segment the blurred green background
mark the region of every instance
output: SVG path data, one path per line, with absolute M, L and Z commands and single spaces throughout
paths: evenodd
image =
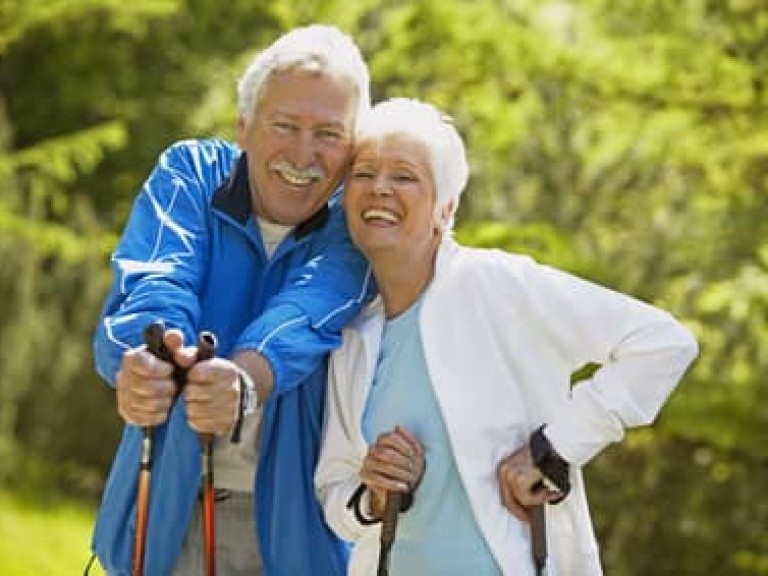
M 374 99 L 397 95 L 428 99 L 450 113 L 469 144 L 473 175 L 457 221 L 462 242 L 519 251 L 666 307 L 696 332 L 702 353 L 653 428 L 631 433 L 622 445 L 610 448 L 587 467 L 591 504 L 608 576 L 768 575 L 768 393 L 768 131 L 768 8 L 763 0 L 400 1 L 392 0 L 263 0 L 0 0 L 0 574 L 80 574 L 88 556 L 91 524 L 109 462 L 121 432 L 111 391 L 100 383 L 92 368 L 90 336 L 109 281 L 108 257 L 138 189 L 162 148 L 181 137 L 232 136 L 235 117 L 234 82 L 254 52 L 290 27 L 315 21 L 334 23 L 356 37 L 371 67 Z

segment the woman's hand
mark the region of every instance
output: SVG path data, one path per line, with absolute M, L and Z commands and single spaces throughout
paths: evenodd
M 399 424 L 394 430 L 380 434 L 375 443 L 369 446 L 360 471 L 360 478 L 370 492 L 370 513 L 372 517 L 379 518 L 383 515 L 386 493 L 390 491 L 409 492 L 417 487 L 423 475 L 425 467 L 425 457 L 423 448 L 415 436 Z
M 497 478 L 499 485 L 501 499 L 504 506 L 521 521 L 530 522 L 529 509 L 533 506 L 554 501 L 560 499 L 563 495 L 558 491 L 549 489 L 544 485 L 542 473 L 534 464 L 529 445 L 525 444 L 501 461 L 497 467 Z

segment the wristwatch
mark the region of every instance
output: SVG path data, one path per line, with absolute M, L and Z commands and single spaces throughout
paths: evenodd
M 569 463 L 559 455 L 543 432 L 546 425 L 542 425 L 532 434 L 529 440 L 530 449 L 534 464 L 539 469 L 542 474 L 544 483 L 547 488 L 556 490 L 562 493 L 562 497 L 552 503 L 558 503 L 564 499 L 568 494 L 570 490 Z
M 236 420 L 233 427 L 230 439 L 231 443 L 239 443 L 240 441 L 242 426 L 244 417 L 254 413 L 259 406 L 256 386 L 253 380 L 249 374 L 245 369 L 238 367 L 238 375 L 239 395 L 238 410 Z
M 240 407 L 240 412 L 243 416 L 247 416 L 255 412 L 258 407 L 258 398 L 256 386 L 249 373 L 244 368 L 238 368 L 238 377 L 240 385 L 240 392 L 241 396 Z

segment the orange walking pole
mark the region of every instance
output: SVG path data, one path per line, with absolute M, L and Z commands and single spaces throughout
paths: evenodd
M 152 427 L 142 427 L 143 437 L 138 486 L 136 514 L 136 527 L 132 563 L 132 576 L 143 576 L 143 568 L 146 544 L 152 459 Z M 201 474 L 203 489 L 203 536 L 206 572 L 207 576 L 215 576 L 215 539 L 214 508 L 215 500 L 213 476 L 213 436 L 205 433 L 201 438 L 202 469 Z M 144 332 L 144 340 L 148 350 L 162 360 L 173 363 L 173 359 L 163 341 L 164 329 L 162 322 L 156 322 L 149 325 Z M 217 344 L 216 336 L 210 332 L 200 332 L 198 339 L 198 352 L 197 361 L 209 360 L 215 356 Z M 183 387 L 186 379 L 186 371 L 175 366 L 173 375 L 179 390 Z
M 213 458 L 213 435 L 204 433 L 201 437 L 201 478 L 203 498 L 202 504 L 203 508 L 203 529 L 204 563 L 207 576 L 215 576 L 215 504 Z M 217 342 L 214 334 L 210 332 L 202 332 L 198 339 L 198 361 L 207 360 L 215 356 Z
M 204 553 L 204 562 L 207 576 L 215 576 L 215 500 L 213 476 L 213 457 L 212 438 L 208 435 L 203 435 L 201 451 L 202 459 L 203 507 L 203 531 Z
M 136 524 L 134 536 L 134 543 L 132 561 L 132 576 L 142 576 L 146 545 L 152 460 L 152 440 L 153 428 L 145 425 L 142 429 L 142 442 L 136 505 Z M 157 357 L 164 360 L 168 360 L 168 353 L 163 342 L 164 329 L 162 323 L 156 322 L 149 325 L 144 332 L 144 341 L 148 350 Z
M 151 476 L 152 454 L 152 427 L 142 427 L 142 435 L 143 433 L 136 506 L 136 525 L 134 537 L 134 545 L 132 561 L 132 576 L 142 576 L 147 530 L 147 522 L 149 503 L 149 492 Z

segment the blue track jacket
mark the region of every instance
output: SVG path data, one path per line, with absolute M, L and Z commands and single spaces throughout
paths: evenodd
M 321 211 L 291 232 L 268 260 L 257 224 L 252 220 L 246 156 L 233 145 L 217 140 L 179 142 L 166 150 L 141 190 L 112 259 L 114 281 L 93 340 L 97 371 L 113 387 L 123 352 L 142 343 L 142 330 L 157 319 L 184 332 L 185 342 L 193 343 L 199 330 L 212 330 L 218 337 L 220 356 L 228 357 L 240 349 L 258 349 L 270 362 L 275 374 L 275 388 L 264 408 L 262 437 L 255 491 L 255 514 L 266 576 L 309 576 L 342 575 L 346 573 L 346 546 L 327 529 L 315 498 L 312 477 L 317 458 L 326 384 L 326 353 L 340 344 L 340 329 L 355 316 L 373 290 L 369 268 L 348 237 L 338 191 Z M 155 427 L 145 568 L 146 576 L 171 574 L 197 500 L 200 472 L 199 437 L 188 425 L 181 397 L 163 426 Z M 91 546 L 110 575 L 130 575 L 141 434 L 139 427 L 126 426 L 106 485 Z

